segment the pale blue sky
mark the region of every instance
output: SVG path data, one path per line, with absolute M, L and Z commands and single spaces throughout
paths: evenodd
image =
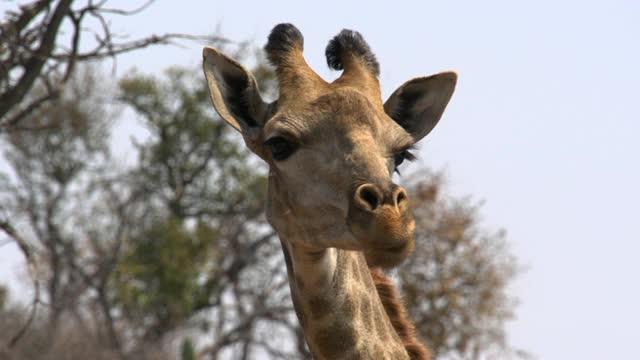
M 484 1 L 362 2 L 336 1 L 304 2 L 300 1 L 220 2 L 160 0 L 142 14 L 130 19 L 114 19 L 115 30 L 135 36 L 164 32 L 211 33 L 221 24 L 222 34 L 234 40 L 255 40 L 260 46 L 275 23 L 292 21 L 305 35 L 305 53 L 310 64 L 324 77 L 337 76 L 327 68 L 323 53 L 328 40 L 344 27 L 358 30 L 366 37 L 381 63 L 381 82 L 385 96 L 411 77 L 447 70 L 459 71 L 458 88 L 442 121 L 419 149 L 423 163 L 447 170 L 451 192 L 458 195 L 470 194 L 487 201 L 482 212 L 487 226 L 506 228 L 513 251 L 528 269 L 512 290 L 521 300 L 516 320 L 508 325 L 511 342 L 543 359 L 637 359 L 640 317 L 640 260 L 640 238 L 637 227 L 640 202 L 640 143 L 634 139 L 640 134 L 640 2 L 636 1 Z M 143 71 L 158 72 L 170 65 L 196 65 L 200 60 L 200 46 L 186 44 L 186 48 L 164 47 L 124 56 L 118 62 L 119 74 L 134 65 Z

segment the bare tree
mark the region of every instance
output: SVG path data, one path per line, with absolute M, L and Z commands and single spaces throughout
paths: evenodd
M 138 39 L 125 41 L 112 32 L 110 25 L 111 18 L 115 16 L 133 16 L 143 11 L 154 1 L 147 1 L 137 8 L 129 10 L 109 7 L 107 0 L 37 0 L 18 5 L 16 10 L 6 12 L 0 24 L 0 111 L 0 131 L 11 129 L 30 129 L 20 121 L 47 102 L 59 96 L 63 88 L 73 73 L 77 63 L 106 58 L 158 44 L 168 44 L 177 39 L 222 40 L 218 38 L 177 34 L 152 35 Z M 28 97 L 36 84 L 41 90 L 38 95 Z
M 61 315 L 68 311 L 75 311 L 82 300 L 82 295 L 91 284 L 89 280 L 95 270 L 96 258 L 87 255 L 86 247 L 91 246 L 90 238 L 76 229 L 78 219 L 74 216 L 83 199 L 93 173 L 108 155 L 109 117 L 102 100 L 96 100 L 102 93 L 96 83 L 94 73 L 89 69 L 67 86 L 57 101 L 46 103 L 23 120 L 29 126 L 42 128 L 36 132 L 9 132 L 3 139 L 5 143 L 5 157 L 12 168 L 16 181 L 0 183 L 0 191 L 3 214 L 10 214 L 0 222 L 0 229 L 21 247 L 30 268 L 35 284 L 33 310 L 41 303 L 47 303 L 48 325 L 52 331 L 57 328 Z M 16 338 L 11 340 L 10 347 L 17 342 Z

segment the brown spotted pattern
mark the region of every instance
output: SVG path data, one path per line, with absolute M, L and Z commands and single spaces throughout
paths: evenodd
M 295 281 L 291 282 L 293 298 L 297 314 L 301 320 L 307 342 L 316 359 L 410 359 L 405 346 L 392 324 L 379 297 L 365 258 L 361 252 L 342 250 L 324 253 L 324 257 L 335 259 L 335 270 L 330 281 L 322 286 L 308 286 L 305 282 L 318 282 L 317 278 L 296 273 L 300 270 L 313 268 L 317 271 L 323 271 L 322 259 L 315 263 L 304 262 L 301 256 L 295 256 L 299 249 L 293 249 L 289 271 L 294 274 Z M 308 290 L 301 292 L 301 287 Z

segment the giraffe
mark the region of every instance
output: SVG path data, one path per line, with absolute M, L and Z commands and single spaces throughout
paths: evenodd
M 203 67 L 213 105 L 223 120 L 240 132 L 248 148 L 269 165 L 266 217 L 279 235 L 287 268 L 293 304 L 310 350 L 315 359 L 430 359 L 429 350 L 420 343 L 392 284 L 381 269 L 398 265 L 414 248 L 414 222 L 409 210 L 407 192 L 392 181 L 392 174 L 402 162 L 413 158 L 410 149 L 431 131 L 439 120 L 454 91 L 457 76 L 453 71 L 415 78 L 403 84 L 383 104 L 379 82 L 379 64 L 369 46 L 357 31 L 343 30 L 329 42 L 326 51 L 328 65 L 333 69 L 343 71 L 339 78 L 329 84 L 309 67 L 303 56 L 303 35 L 292 24 L 278 24 L 270 33 L 265 49 L 268 59 L 275 68 L 279 86 L 279 99 L 268 104 L 261 98 L 255 77 L 240 64 L 214 48 L 206 47 L 203 52 Z

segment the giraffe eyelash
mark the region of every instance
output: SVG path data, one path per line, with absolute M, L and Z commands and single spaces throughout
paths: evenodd
M 396 153 L 394 156 L 394 172 L 398 173 L 400 176 L 399 166 L 406 160 L 410 162 L 416 160 L 416 157 L 410 150 L 416 149 L 412 146 L 406 148 L 400 152 Z
M 413 148 L 412 148 L 405 150 L 401 153 L 404 155 L 405 160 L 412 162 L 416 160 L 417 158 L 417 157 L 410 149 L 413 150 Z

